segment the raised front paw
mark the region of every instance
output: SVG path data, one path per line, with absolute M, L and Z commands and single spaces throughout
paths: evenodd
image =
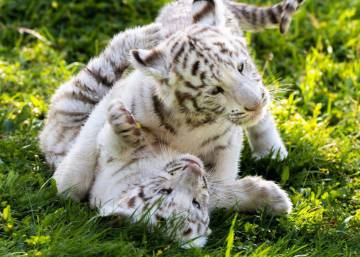
M 283 11 L 281 15 L 280 25 L 280 29 L 281 33 L 285 33 L 287 30 L 291 21 L 293 15 L 299 7 L 304 1 L 305 0 L 284 0 L 283 3 Z
M 142 133 L 140 128 L 140 124 L 136 121 L 132 114 L 127 110 L 122 101 L 118 100 L 114 100 L 114 101 L 110 103 L 108 110 L 108 121 L 112 128 L 115 134 L 121 137 L 124 142 L 128 144 L 135 145 L 139 144 L 142 139 Z

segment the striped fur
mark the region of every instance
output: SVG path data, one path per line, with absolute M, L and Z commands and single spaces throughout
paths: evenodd
M 275 4 L 274 6 L 266 7 L 262 7 L 252 6 L 247 4 L 230 1 L 226 1 L 226 4 L 231 11 L 235 16 L 237 21 L 242 29 L 246 30 L 250 30 L 254 31 L 277 25 L 279 25 L 280 31 L 281 33 L 285 33 L 288 28 L 291 21 L 292 17 L 295 12 L 304 1 L 305 0 L 285 0 L 281 3 Z

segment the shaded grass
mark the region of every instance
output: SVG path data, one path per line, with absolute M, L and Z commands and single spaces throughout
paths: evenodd
M 253 47 L 253 54 L 264 73 L 265 78 L 280 95 L 272 106 L 283 137 L 290 152 L 289 158 L 282 162 L 266 159 L 259 161 L 251 160 L 248 145 L 242 157 L 242 175 L 257 174 L 277 181 L 289 191 L 294 205 L 294 212 L 288 217 L 271 218 L 260 214 L 239 214 L 232 227 L 235 213 L 231 211 L 219 210 L 212 215 L 211 227 L 213 232 L 206 247 L 201 250 L 183 250 L 157 232 L 149 234 L 142 224 L 131 225 L 126 223 L 114 225 L 112 221 L 97 218 L 95 213 L 85 203 L 80 204 L 58 198 L 53 184 L 49 179 L 53 171 L 46 165 L 37 145 L 37 135 L 42 126 L 49 98 L 57 86 L 77 72 L 90 57 L 98 53 L 114 33 L 127 27 L 150 22 L 165 1 L 130 0 L 126 1 L 45 1 L 0 0 L 0 252 L 0 256 L 21 255 L 42 256 L 223 256 L 227 253 L 243 256 L 360 256 L 360 132 L 359 102 L 360 98 L 360 1 L 355 0 L 333 1 L 308 1 L 295 18 L 290 32 L 282 37 L 276 29 L 255 35 L 247 34 L 248 41 Z M 39 33 L 44 38 L 40 40 L 32 34 L 19 33 L 19 28 L 29 28 Z M 226 242 L 229 234 L 233 239 L 233 243 Z M 270 1 L 248 1 L 260 3 L 270 3 Z

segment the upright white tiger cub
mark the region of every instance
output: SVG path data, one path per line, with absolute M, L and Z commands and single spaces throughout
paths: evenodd
M 164 149 L 162 144 L 158 142 L 149 143 L 149 139 L 133 116 L 119 99 L 115 99 L 109 105 L 107 112 L 107 121 L 97 137 L 98 162 L 96 167 L 94 183 L 90 192 L 90 202 L 92 206 L 99 208 L 101 216 L 116 215 L 131 217 L 134 222 L 145 218 L 150 226 L 161 223 L 167 226 L 166 233 L 183 243 L 183 247 L 203 247 L 210 233 L 209 226 L 209 212 L 219 204 L 209 197 L 209 193 L 218 195 L 217 199 L 222 199 L 221 206 L 233 207 L 239 210 L 247 210 L 266 209 L 270 212 L 276 214 L 287 211 L 290 202 L 285 192 L 273 182 L 264 180 L 258 177 L 247 177 L 236 181 L 228 182 L 226 180 L 214 181 L 210 174 L 206 174 L 202 161 L 193 155 L 176 153 L 171 148 Z
M 156 21 L 163 25 L 161 33 L 159 26 L 152 25 L 139 29 L 132 29 L 116 35 L 105 50 L 97 57 L 91 60 L 83 70 L 73 78 L 59 88 L 52 99 L 45 126 L 40 136 L 40 145 L 46 157 L 48 163 L 56 167 L 68 152 L 82 127 L 96 105 L 122 75 L 129 65 L 128 53 L 131 49 L 140 48 L 146 49 L 155 46 L 164 36 L 168 36 L 190 25 L 195 20 L 204 18 L 208 13 L 205 9 L 198 12 L 192 17 L 192 0 L 178 0 L 164 7 Z M 257 30 L 278 24 L 285 29 L 288 25 L 294 12 L 303 1 L 299 0 L 286 0 L 271 7 L 259 7 L 243 3 L 226 0 L 225 5 L 230 11 L 224 12 L 227 27 L 232 28 L 235 33 L 239 33 L 243 30 Z M 268 147 L 263 148 L 261 145 L 264 140 L 257 140 L 255 134 L 260 134 L 255 131 L 249 133 L 255 156 L 261 157 L 268 152 Z

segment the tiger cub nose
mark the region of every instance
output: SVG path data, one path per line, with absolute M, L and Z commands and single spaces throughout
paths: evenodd
M 260 110 L 266 102 L 266 95 L 264 91 L 263 91 L 261 95 L 261 99 L 260 99 L 253 104 L 251 105 L 244 106 L 244 108 L 246 111 L 253 112 Z

